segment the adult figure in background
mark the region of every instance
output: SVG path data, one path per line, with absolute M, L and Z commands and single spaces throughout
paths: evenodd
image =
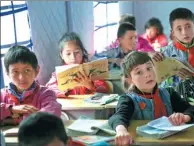
M 158 51 L 159 48 L 163 47 L 168 45 L 168 40 L 166 36 L 163 32 L 163 27 L 159 19 L 154 17 L 150 19 L 149 19 L 146 23 L 144 27 L 145 27 L 145 33 L 141 36 L 146 39 L 155 50 Z

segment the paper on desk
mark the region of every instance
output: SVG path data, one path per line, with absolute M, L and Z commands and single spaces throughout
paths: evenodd
M 181 131 L 186 129 L 192 126 L 194 126 L 194 124 L 187 124 L 176 126 L 172 125 L 168 119 L 167 117 L 161 117 L 161 118 L 154 120 L 148 123 L 147 125 L 153 128 L 160 129 L 160 130 L 173 131 Z

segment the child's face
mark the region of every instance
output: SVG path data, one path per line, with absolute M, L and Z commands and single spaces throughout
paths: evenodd
M 136 47 L 137 39 L 137 35 L 136 31 L 128 31 L 123 35 L 125 36 L 120 37 L 119 40 L 121 47 L 125 53 L 131 52 L 130 51 L 135 49 Z
M 39 66 L 35 71 L 34 68 L 31 66 L 33 65 L 22 63 L 17 63 L 9 65 L 9 70 L 8 75 L 11 81 L 16 87 L 18 92 L 22 92 L 30 88 L 30 87 L 34 81 L 39 72 Z
M 152 92 L 153 89 L 156 84 L 156 76 L 155 71 L 153 65 L 151 61 L 147 62 L 147 63 L 136 66 L 131 72 L 131 77 L 129 77 L 131 81 L 140 91 L 145 92 L 150 92 L 148 93 Z
M 75 41 L 67 41 L 69 42 L 65 43 L 64 48 L 61 54 L 61 56 L 65 63 L 69 65 L 72 64 L 81 64 L 83 61 L 83 52 L 80 47 L 80 46 L 77 45 Z
M 194 23 L 190 20 L 182 19 L 178 19 L 174 21 L 172 25 L 172 33 L 173 37 L 174 37 L 180 41 L 184 43 L 191 43 L 191 42 L 194 37 Z
M 146 34 L 148 38 L 152 40 L 156 38 L 158 34 L 158 29 L 154 26 L 151 27 L 147 29 L 146 30 Z

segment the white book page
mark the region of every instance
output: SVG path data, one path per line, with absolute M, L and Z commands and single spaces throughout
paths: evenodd
M 79 65 L 80 64 L 74 64 L 70 65 L 56 66 L 55 69 L 56 73 L 59 73 L 68 69 Z

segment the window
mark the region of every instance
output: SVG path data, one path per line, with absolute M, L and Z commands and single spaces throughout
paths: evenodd
M 6 77 L 5 70 L 3 63 L 3 57 L 4 55 L 10 47 L 17 44 L 18 45 L 23 45 L 29 47 L 27 48 L 31 48 L 32 46 L 32 44 L 30 34 L 30 28 L 28 20 L 28 16 L 27 5 L 25 1 L 1 1 L 1 46 L 1 79 L 4 79 L 4 81 L 8 81 L 8 78 Z M 4 85 L 3 81 L 2 83 L 1 81 L 1 87 L 5 86 Z M 7 82 L 4 84 L 7 85 Z
M 104 50 L 105 50 L 106 46 L 110 45 L 111 43 L 112 42 L 116 40 L 117 33 L 117 29 L 118 27 L 117 23 L 120 17 L 119 16 L 119 5 L 117 1 L 107 2 L 107 1 L 105 2 L 94 2 L 94 49 L 96 52 L 100 52 Z

